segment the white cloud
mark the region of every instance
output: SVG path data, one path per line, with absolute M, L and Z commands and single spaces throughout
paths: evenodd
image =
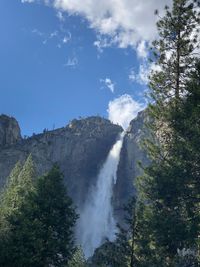
M 103 37 L 103 36 L 98 34 L 97 36 L 97 40 L 94 42 L 94 46 L 96 46 L 97 50 L 99 50 L 97 51 L 101 53 L 103 52 L 103 48 L 105 48 L 111 46 L 111 41 L 107 39 L 109 38 Z
M 144 104 L 142 104 L 134 100 L 130 95 L 126 94 L 123 95 L 109 102 L 108 107 L 108 111 L 107 109 L 109 120 L 116 124 L 122 125 L 123 129 L 127 129 L 131 120 L 135 118 L 137 116 L 138 112 L 145 108 Z
M 162 70 L 161 66 L 153 62 L 150 64 L 150 70 L 149 74 L 152 70 L 154 72 L 158 72 L 162 71 Z
M 149 78 L 150 70 L 148 65 L 144 63 L 145 64 L 140 64 L 138 77 L 138 81 L 139 83 L 144 85 L 148 84 L 149 80 Z
M 149 77 L 153 71 L 153 73 L 158 72 L 160 72 L 162 70 L 161 66 L 157 64 L 154 62 L 148 62 L 148 60 L 144 59 L 143 59 L 140 64 L 139 66 L 139 70 L 137 73 L 134 68 L 130 69 L 130 72 L 128 77 L 131 82 L 136 82 L 141 85 L 147 85 L 149 82 Z
M 149 81 L 149 75 L 152 69 L 151 67 L 151 63 L 150 65 L 146 62 L 142 62 L 139 67 L 139 69 L 138 73 L 133 69 L 130 70 L 129 79 L 132 82 L 136 82 L 140 84 L 141 85 L 147 85 Z
M 140 58 L 142 58 L 146 59 L 148 55 L 147 45 L 146 41 L 142 40 L 143 41 L 140 41 L 137 47 L 137 53 Z
M 115 44 L 122 48 L 126 48 L 127 46 L 138 47 L 138 53 L 143 56 L 146 55 L 144 49 L 145 41 L 150 41 L 154 39 L 156 35 L 156 17 L 154 14 L 154 9 L 160 9 L 162 16 L 162 11 L 165 5 L 171 5 L 173 0 L 164 0 L 160 1 L 156 0 L 117 0 L 78 0 L 54 0 L 54 6 L 59 10 L 68 12 L 70 14 L 81 15 L 89 21 L 90 27 L 96 30 L 97 32 L 105 37 L 110 38 L 110 42 L 106 43 Z M 100 42 L 96 43 L 96 45 L 100 47 Z M 105 41 L 103 43 L 105 46 Z
M 100 79 L 100 82 L 105 84 L 106 87 L 113 93 L 114 93 L 115 87 L 115 85 L 110 78 L 106 78 L 104 79 Z
M 137 75 L 134 69 L 131 69 L 129 75 L 129 79 L 132 83 L 133 82 L 137 81 Z
M 154 14 L 154 9 L 159 9 L 161 17 L 163 13 L 165 4 L 166 5 L 172 6 L 172 0 L 163 0 L 161 1 L 155 0 L 103 0 L 51 0 L 51 1 L 41 0 L 45 3 L 49 2 L 57 9 L 57 16 L 61 21 L 63 18 L 63 13 L 66 12 L 71 15 L 79 15 L 88 20 L 90 27 L 94 29 L 100 37 L 94 44 L 101 52 L 101 48 L 108 46 L 115 45 L 121 48 L 125 48 L 130 46 L 137 50 L 139 56 L 142 57 L 146 56 L 146 43 L 153 40 L 156 36 L 156 17 Z M 35 0 L 22 0 L 22 2 L 32 2 Z

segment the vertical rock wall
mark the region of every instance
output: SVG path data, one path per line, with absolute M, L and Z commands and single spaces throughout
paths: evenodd
M 10 117 L 6 115 L 0 115 L 0 147 L 4 146 L 8 146 L 16 143 L 20 141 L 21 139 L 21 134 L 20 129 L 18 123 L 15 118 Z
M 137 114 L 139 115 L 133 120 L 132 120 L 125 136 L 120 158 L 118 170 L 118 177 L 117 182 L 114 189 L 114 197 L 113 201 L 115 210 L 115 213 L 119 220 L 123 219 L 124 213 L 123 206 L 127 203 L 131 196 L 136 195 L 134 183 L 137 176 L 141 174 L 142 172 L 137 162 L 141 162 L 144 166 L 148 164 L 149 160 L 145 151 L 141 147 L 142 140 L 148 137 L 148 130 L 145 125 L 149 119 L 145 110 Z

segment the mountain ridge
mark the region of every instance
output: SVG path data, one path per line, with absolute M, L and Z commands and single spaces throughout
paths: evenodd
M 69 124 L 64 127 L 49 131 L 45 129 L 43 133 L 37 134 L 27 138 L 22 138 L 18 122 L 14 118 L 7 116 L 7 125 L 14 125 L 6 128 L 14 129 L 13 137 L 18 137 L 18 139 L 11 138 L 11 131 L 3 130 L 2 122 L 6 115 L 0 115 L 0 139 L 1 141 L 1 133 L 9 133 L 9 138 L 6 138 L 7 142 L 1 145 L 0 150 L 0 186 L 4 185 L 7 177 L 18 160 L 24 162 L 30 153 L 35 163 L 38 176 L 48 171 L 54 163 L 57 163 L 64 175 L 64 180 L 67 186 L 69 195 L 71 196 L 80 213 L 83 204 L 91 187 L 95 184 L 98 173 L 110 150 L 116 141 L 118 136 L 123 130 L 121 126 L 113 124 L 107 119 L 97 116 L 93 116 L 82 119 L 74 119 Z M 130 125 L 125 135 L 118 168 L 116 185 L 114 185 L 113 204 L 116 217 L 120 220 L 123 215 L 122 206 L 126 203 L 130 196 L 135 193 L 133 181 L 140 172 L 137 165 L 138 161 L 148 162 L 145 152 L 140 149 L 140 143 L 142 128 L 147 117 L 145 111 L 138 113 L 137 117 L 131 121 Z

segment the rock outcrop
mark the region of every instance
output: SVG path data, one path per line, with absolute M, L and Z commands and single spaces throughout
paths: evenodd
M 0 115 L 0 148 L 5 146 L 9 146 L 18 142 L 22 139 L 21 136 L 20 128 L 15 118 L 10 117 L 6 115 Z

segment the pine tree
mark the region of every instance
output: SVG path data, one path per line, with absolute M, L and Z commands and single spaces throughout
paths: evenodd
M 200 154 L 199 150 L 200 142 L 200 122 L 199 118 L 200 110 L 200 63 L 198 63 L 186 87 L 188 94 L 179 100 L 179 110 L 178 114 L 179 120 L 173 125 L 172 129 L 176 134 L 176 140 L 170 148 L 170 153 L 164 158 L 158 157 L 154 157 L 150 166 L 144 169 L 144 175 L 138 178 L 138 183 L 137 187 L 139 193 L 137 213 L 137 219 L 141 223 L 136 225 L 139 228 L 136 240 L 137 248 L 136 254 L 140 260 L 141 266 L 172 266 L 176 264 L 177 252 L 178 250 L 199 251 L 200 213 L 200 182 Z M 168 120 L 174 121 L 177 117 L 177 112 L 172 109 L 168 114 Z
M 199 9 L 198 11 L 199 1 L 181 0 L 173 0 L 172 12 L 166 5 L 166 15 L 157 22 L 157 27 L 159 36 L 157 40 L 154 41 L 152 50 L 154 57 L 153 59 L 160 69 L 151 75 L 150 84 L 152 91 L 152 96 L 158 104 L 160 100 L 164 104 L 166 100 L 169 101 L 172 97 L 177 101 L 185 91 L 185 86 L 191 73 L 194 69 L 197 56 L 196 54 L 199 47 L 198 38 L 199 31 L 198 26 L 200 22 Z
M 150 105 L 150 114 L 154 119 L 154 123 L 150 127 L 156 136 L 160 143 L 160 157 L 164 157 L 169 153 L 168 151 L 176 140 L 172 129 L 174 125 L 178 120 L 179 102 L 182 96 L 187 95 L 187 89 L 186 85 L 190 76 L 196 65 L 198 49 L 200 48 L 200 44 L 198 39 L 199 34 L 200 14 L 198 6 L 200 6 L 200 1 L 180 0 L 173 0 L 172 12 L 166 5 L 166 15 L 157 22 L 157 26 L 159 37 L 153 43 L 151 59 L 156 66 L 158 66 L 157 70 L 151 72 L 149 85 L 150 89 L 150 95 L 152 99 L 152 105 Z M 173 109 L 177 115 L 173 121 L 168 118 L 169 112 Z M 153 156 L 154 153 L 158 153 L 158 148 L 149 148 Z
M 61 267 L 66 265 L 73 255 L 74 249 L 74 243 L 73 228 L 75 224 L 77 216 L 72 205 L 71 199 L 67 196 L 65 187 L 63 183 L 63 177 L 59 171 L 58 167 L 54 166 L 49 173 L 37 179 L 35 185 L 35 190 L 25 196 L 26 197 L 18 212 L 9 216 L 9 222 L 12 226 L 10 241 L 8 248 L 12 251 L 8 260 L 9 264 L 6 266 L 31 267 L 57 266 Z
M 199 198 L 199 171 L 199 153 L 196 148 L 192 146 L 193 140 L 199 140 L 200 134 L 197 116 L 195 118 L 196 120 L 194 130 L 188 129 L 195 120 L 183 110 L 187 107 L 186 103 L 191 96 L 191 85 L 194 81 L 192 75 L 195 71 L 197 60 L 195 53 L 198 45 L 196 41 L 195 31 L 199 21 L 199 15 L 196 9 L 198 1 L 174 0 L 172 11 L 166 8 L 166 14 L 158 23 L 159 39 L 154 42 L 154 47 L 153 52 L 156 58 L 160 70 L 152 73 L 150 79 L 151 95 L 154 103 L 150 107 L 150 114 L 153 119 L 153 122 L 150 127 L 152 134 L 152 140 L 147 140 L 146 143 L 151 160 L 151 165 L 144 169 L 144 175 L 138 178 L 138 202 L 137 217 L 140 222 L 143 220 L 143 224 L 138 224 L 137 247 L 137 259 L 142 262 L 141 266 L 174 266 L 178 249 L 189 248 L 193 249 L 197 243 L 199 227 L 199 216 L 197 210 Z M 195 101 L 190 107 L 192 111 L 196 110 L 195 105 Z M 197 79 L 195 92 L 197 93 L 199 89 Z M 194 151 L 197 158 L 193 159 Z M 195 172 L 190 171 L 195 168 Z
M 0 265 L 6 267 L 7 261 L 10 257 L 11 250 L 9 250 L 11 242 L 11 237 L 12 225 L 9 220 L 10 216 L 14 216 L 21 208 L 25 200 L 27 195 L 34 190 L 33 182 L 35 178 L 35 170 L 31 154 L 25 162 L 23 167 L 19 161 L 15 166 L 7 180 L 7 182 L 1 194 L 0 209 Z
M 34 181 L 36 177 L 36 173 L 31 154 L 29 156 L 22 167 L 20 162 L 17 163 L 9 176 L 7 180 L 7 182 L 1 194 L 1 206 L 2 204 L 1 212 L 3 212 L 2 216 L 4 216 L 8 215 L 19 208 L 29 190 L 33 190 L 33 181 Z
M 2 224 L 5 218 L 6 214 L 9 214 L 15 208 L 16 204 L 16 193 L 15 186 L 17 186 L 18 182 L 18 178 L 20 173 L 22 169 L 20 162 L 18 162 L 15 166 L 13 170 L 11 172 L 7 180 L 6 184 L 1 191 L 0 198 L 0 219 Z M 0 228 L 2 228 L 1 226 Z
M 4 258 L 9 255 L 7 255 L 6 243 L 8 242 L 9 236 L 9 232 L 10 226 L 7 220 L 8 215 L 10 215 L 14 210 L 16 206 L 16 193 L 15 186 L 17 185 L 18 181 L 18 177 L 21 171 L 22 167 L 20 163 L 18 162 L 15 166 L 13 170 L 11 172 L 9 176 L 6 184 L 4 187 L 1 192 L 0 199 L 0 266 L 4 262 Z
M 146 198 L 143 199 L 140 194 L 137 199 L 136 208 L 135 224 L 136 226 L 134 246 L 135 246 L 134 251 L 135 258 L 136 264 L 137 267 L 147 267 L 152 266 L 150 267 L 159 266 L 163 266 L 160 263 L 160 259 L 157 259 L 155 254 L 154 252 L 155 248 L 154 241 L 152 238 L 152 230 L 151 232 L 152 227 L 151 222 L 152 224 L 152 211 L 151 206 L 147 205 L 146 200 Z
M 93 257 L 92 255 L 91 263 L 92 264 L 88 266 L 94 267 L 92 266 L 98 267 L 96 266 L 107 267 L 127 267 L 127 261 L 126 257 L 119 249 L 119 244 L 116 244 L 116 242 L 112 242 L 108 240 L 106 240 L 106 242 L 95 250 Z
M 68 267 L 87 267 L 87 265 L 84 255 L 83 251 L 82 251 L 81 247 L 77 247 L 73 255 L 71 260 L 69 262 Z
M 200 153 L 198 148 L 200 147 L 200 116 L 199 118 L 200 110 L 200 59 L 196 65 L 196 69 L 193 73 L 190 81 L 187 86 L 188 88 L 188 94 L 186 98 L 183 98 L 180 104 L 180 108 L 179 117 L 180 115 L 179 123 L 176 124 L 175 130 L 179 138 L 177 144 L 179 151 L 179 158 L 183 170 L 184 184 L 184 189 L 181 193 L 181 196 L 188 214 L 187 218 L 188 220 L 188 227 L 190 230 L 190 244 L 187 244 L 187 249 L 195 249 L 199 251 L 200 238 L 199 234 L 200 230 Z M 171 113 L 172 118 L 175 116 L 173 112 Z

